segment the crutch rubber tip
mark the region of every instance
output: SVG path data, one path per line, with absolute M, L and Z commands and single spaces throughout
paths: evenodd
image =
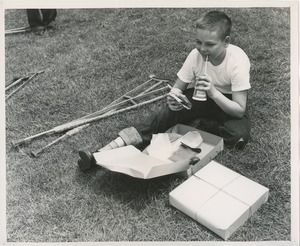
M 92 154 L 88 151 L 83 150 L 79 150 L 78 153 L 80 157 L 78 160 L 78 164 L 79 168 L 83 171 L 89 170 L 90 168 L 96 164 L 96 161 Z
M 30 154 L 32 157 L 37 157 L 38 155 L 39 154 L 33 151 L 31 151 Z

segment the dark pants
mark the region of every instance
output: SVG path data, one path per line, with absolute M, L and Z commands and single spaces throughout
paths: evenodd
M 27 9 L 27 16 L 30 27 L 43 26 L 43 27 L 48 25 L 50 22 L 55 21 L 57 14 L 57 10 L 55 9 L 40 9 L 42 10 L 36 9 Z M 40 13 L 41 10 L 41 15 Z
M 183 109 L 179 111 L 172 111 L 167 105 L 158 113 L 153 115 L 134 126 L 142 138 L 143 144 L 148 145 L 150 142 L 153 134 L 161 133 L 179 123 L 183 124 L 187 124 L 196 119 L 206 119 L 215 122 L 207 128 L 207 131 L 216 135 L 221 136 L 226 144 L 233 146 L 242 138 L 247 143 L 250 135 L 250 124 L 246 113 L 242 119 L 234 118 L 226 114 L 213 100 L 209 98 L 205 101 L 196 101 L 192 99 L 193 89 L 188 89 L 184 93 L 191 102 L 192 106 L 191 110 Z M 231 95 L 224 95 L 230 99 L 231 99 Z

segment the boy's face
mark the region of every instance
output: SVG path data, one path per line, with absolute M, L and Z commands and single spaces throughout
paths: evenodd
M 206 57 L 207 56 L 208 56 L 208 60 L 213 64 L 215 65 L 219 65 L 224 59 L 226 54 L 226 48 L 228 47 L 229 43 L 229 39 L 228 35 L 223 41 L 220 37 L 220 36 L 217 31 L 210 31 L 202 29 L 197 29 L 196 32 L 196 47 L 202 56 L 205 61 Z

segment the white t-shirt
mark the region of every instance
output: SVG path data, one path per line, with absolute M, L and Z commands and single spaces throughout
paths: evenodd
M 247 90 L 251 88 L 250 81 L 250 62 L 248 57 L 244 51 L 240 48 L 234 45 L 230 44 L 227 48 L 226 55 L 223 61 L 220 65 L 216 66 L 209 62 L 208 61 L 206 73 L 212 78 L 212 82 L 217 90 L 223 93 L 230 94 L 234 91 L 240 91 Z M 195 77 L 197 77 L 204 74 L 205 65 L 205 61 L 197 49 L 193 49 L 187 57 L 182 67 L 177 74 L 178 78 L 184 82 L 190 83 L 189 88 L 194 86 L 195 81 Z

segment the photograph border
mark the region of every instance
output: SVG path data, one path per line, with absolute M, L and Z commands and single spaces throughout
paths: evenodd
M 180 1 L 104 1 L 97 0 L 91 1 L 52 0 L 43 2 L 39 1 L 2 0 L 0 3 L 1 54 L 0 67 L 1 65 L 1 96 L 2 100 L 1 107 L 1 126 L 0 134 L 1 138 L 0 153 L 1 162 L 0 179 L 1 193 L 0 236 L 0 243 L 4 245 L 23 245 L 23 243 L 7 243 L 6 238 L 6 219 L 1 219 L 6 217 L 6 188 L 5 141 L 5 92 L 4 88 L 5 82 L 5 60 L 4 33 L 5 29 L 4 20 L 5 9 L 17 9 L 34 8 L 38 7 L 43 8 L 66 8 L 70 9 L 81 8 L 149 8 L 153 7 L 166 8 L 177 8 L 181 7 L 188 8 L 201 7 L 205 8 L 214 7 L 237 7 L 241 8 L 245 7 L 289 7 L 291 11 L 291 85 L 291 176 L 291 205 L 292 209 L 291 214 L 292 220 L 291 237 L 291 241 L 248 242 L 245 245 L 278 245 L 282 246 L 287 245 L 299 245 L 299 179 L 300 175 L 299 160 L 299 78 L 299 1 L 196 1 L 192 0 Z M 153 245 L 241 245 L 241 242 L 98 242 L 92 243 L 63 243 L 65 245 Z M 61 245 L 61 243 L 43 243 L 43 245 Z M 26 243 L 26 245 L 37 245 L 41 243 Z

